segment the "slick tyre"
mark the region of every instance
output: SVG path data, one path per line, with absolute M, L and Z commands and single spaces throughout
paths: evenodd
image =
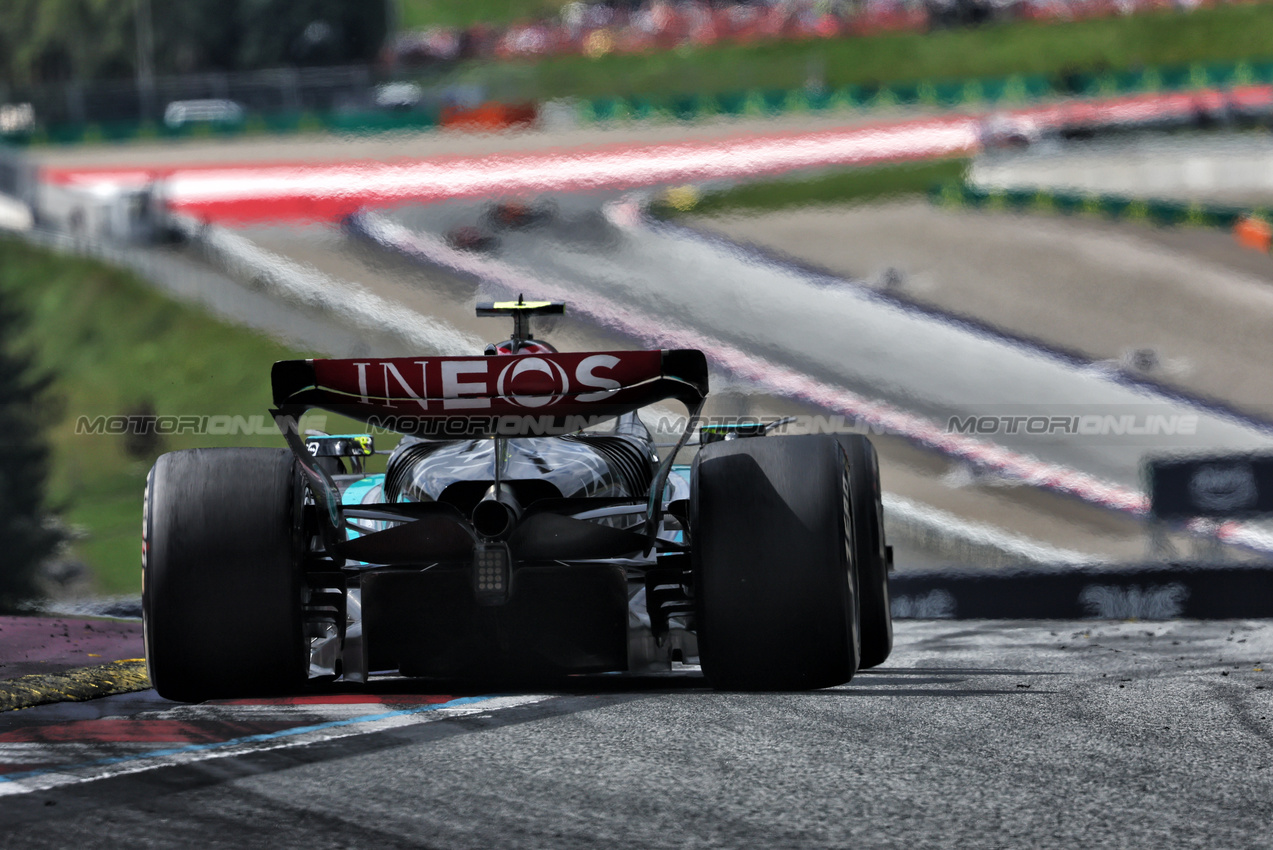
M 859 667 L 860 641 L 852 550 L 852 526 L 848 461 L 839 443 L 828 435 L 738 439 L 709 444 L 702 449 L 693 464 L 692 545 L 700 655 L 704 672 L 715 687 L 738 690 L 791 690 L 829 687 L 849 681 Z
M 291 452 L 286 449 L 249 448 L 215 448 L 171 452 L 160 457 L 147 478 L 143 534 L 143 615 L 147 662 L 152 685 L 163 698 L 186 701 L 295 692 L 306 683 L 306 659 L 302 625 L 301 570 L 298 556 L 301 479 Z
M 850 434 L 838 438 L 849 460 L 854 533 L 854 551 L 857 570 L 859 607 L 862 641 L 860 669 L 867 669 L 883 663 L 890 655 L 893 643 L 893 634 L 889 592 L 888 557 L 883 526 L 883 511 L 878 461 L 874 447 L 864 435 Z

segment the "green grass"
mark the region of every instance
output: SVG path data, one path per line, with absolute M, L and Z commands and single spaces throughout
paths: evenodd
M 642 55 L 611 55 L 593 59 L 577 56 L 554 57 L 532 62 L 471 63 L 453 73 L 455 79 L 489 85 L 492 96 L 501 99 L 669 95 L 803 87 L 813 75 L 830 87 L 910 81 L 1002 77 L 1013 74 L 1057 74 L 1069 71 L 1098 71 L 1273 58 L 1273 6 L 1256 4 L 1205 9 L 1186 14 L 1170 11 L 1068 23 L 1010 23 L 929 33 L 901 33 L 862 38 L 691 48 Z
M 433 26 L 448 26 L 465 27 L 477 23 L 504 24 L 556 16 L 568 0 L 462 0 L 398 0 L 397 5 L 401 18 L 399 25 L 401 29 L 418 29 Z
M 215 320 L 201 310 L 163 298 L 131 274 L 88 259 L 65 257 L 12 239 L 0 238 L 0 287 L 14 295 L 31 320 L 24 344 L 32 347 L 40 364 L 57 375 L 54 391 L 58 417 L 47 433 L 54 454 L 49 504 L 63 505 L 62 518 L 87 534 L 75 544 L 76 555 L 93 570 L 99 593 L 135 593 L 140 591 L 140 528 L 144 479 L 158 451 L 212 445 L 284 445 L 280 436 L 173 436 L 140 457 L 126 451 L 125 440 L 119 436 L 75 434 L 76 418 L 132 412 L 147 403 L 160 415 L 266 415 L 270 406 L 269 369 L 274 360 L 307 356 L 260 335 Z
M 820 204 L 837 203 L 861 203 L 899 196 L 925 194 L 935 185 L 963 179 L 968 160 L 960 158 L 866 168 L 843 169 L 801 177 L 776 179 L 745 184 L 705 195 L 696 203 L 684 209 L 677 209 L 665 202 L 654 206 L 654 214 L 668 217 L 738 213 L 755 213 Z

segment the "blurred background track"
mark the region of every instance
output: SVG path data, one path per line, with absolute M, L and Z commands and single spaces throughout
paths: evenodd
M 64 233 L 33 238 L 134 268 L 168 292 L 314 352 L 348 355 L 454 351 L 503 332 L 471 316 L 474 300 L 510 294 L 507 287 L 446 263 L 413 261 L 352 236 L 330 216 L 355 210 L 371 176 L 388 186 L 410 177 L 388 218 L 447 242 L 469 227 L 493 247 L 467 246 L 475 264 L 493 258 L 510 264 L 528 285 L 565 286 L 577 303 L 600 296 L 644 313 L 650 327 L 686 325 L 709 346 L 722 339 L 814 380 L 941 420 L 1009 401 L 1034 402 L 1056 395 L 1056 383 L 1004 378 L 1002 357 L 979 350 L 980 367 L 950 370 L 952 317 L 1077 356 L 1040 369 L 1078 387 L 1162 387 L 1235 408 L 1245 421 L 1199 407 L 1226 435 L 1205 437 L 1211 449 L 1266 446 L 1273 379 L 1253 364 L 1269 362 L 1272 259 L 1237 247 L 1217 232 L 950 208 L 888 197 L 755 213 L 687 213 L 671 226 L 621 227 L 601 209 L 618 194 L 558 195 L 588 156 L 639 160 L 613 182 L 638 189 L 625 203 L 637 209 L 671 186 L 694 197 L 784 170 L 812 182 L 835 175 L 818 167 L 864 161 L 856 152 L 803 161 L 770 152 L 752 162 L 735 155 L 742 141 L 767 139 L 798 152 L 817 134 L 836 133 L 880 157 L 978 154 L 967 176 L 973 184 L 1165 194 L 1162 175 L 1198 173 L 1197 159 L 1259 149 L 1272 97 L 1265 58 L 1251 44 L 1264 24 L 1258 10 L 1225 5 L 1186 17 L 1144 10 L 1127 18 L 1048 26 L 1018 22 L 966 29 L 928 9 L 904 27 L 936 21 L 934 33 L 875 36 L 856 31 L 809 43 L 810 59 L 782 91 L 747 91 L 741 104 L 711 85 L 668 112 L 650 68 L 737 61 L 744 48 L 599 57 L 594 81 L 568 78 L 493 61 L 488 82 L 506 71 L 568 95 L 630 63 L 649 65 L 603 99 L 545 102 L 536 128 L 494 133 L 447 130 L 270 136 L 256 125 L 163 131 L 124 145 L 50 146 L 36 134 L 22 156 L 57 187 L 78 183 L 104 199 L 111 179 L 93 187 L 94 170 L 132 172 L 120 205 L 169 200 L 164 190 L 208 179 L 207 193 L 242 192 L 245 206 L 267 199 L 269 166 L 295 164 L 315 188 L 288 215 L 329 191 L 340 204 L 313 207 L 304 223 L 267 211 L 235 232 L 219 228 L 214 207 L 189 206 L 205 219 L 186 246 L 153 246 L 100 236 L 119 209 L 79 218 L 67 202 L 38 222 Z M 1021 539 L 1066 562 L 1159 557 L 1141 516 L 1101 509 L 932 452 L 894 434 L 880 434 L 885 484 L 894 498 L 901 567 L 942 565 L 954 555 L 909 544 L 917 519 L 1001 533 L 1006 566 Z M 1141 450 L 1078 444 L 1012 446 L 1116 485 L 1139 499 Z M 712 378 L 720 390 L 709 412 L 722 415 L 815 415 L 837 411 L 772 391 L 722 368 Z M 565 349 L 647 345 L 651 334 L 592 320 L 582 311 L 547 332 Z M 520 202 L 548 201 L 555 211 L 543 227 L 499 227 L 489 222 L 499 192 Z M 694 148 L 710 178 L 648 168 L 639 159 L 672 144 Z M 889 304 L 918 306 L 930 312 L 874 354 L 859 338 L 885 327 Z M 412 206 L 469 190 L 457 163 L 478 170 L 499 162 L 514 188 L 483 184 L 480 198 Z M 902 80 L 899 62 L 875 51 L 886 43 L 911 46 L 924 80 Z M 753 52 L 761 69 L 792 68 L 795 43 Z M 554 162 L 554 179 L 517 183 L 520 162 Z M 1187 198 L 1263 202 L 1258 190 L 1237 196 L 1231 188 Z M 381 90 L 353 72 L 342 77 L 367 99 Z M 1219 126 L 1219 132 L 1167 138 L 1158 130 Z M 292 131 L 327 126 L 328 115 L 296 121 Z M 218 168 L 239 168 L 234 187 L 219 186 Z M 993 16 L 1034 16 L 1040 10 L 1018 4 Z M 882 142 L 887 129 L 910 128 L 916 137 Z M 987 47 L 984 52 L 951 51 L 961 39 Z M 1066 38 L 1066 32 L 1100 34 L 1101 44 Z M 1209 551 L 1212 557 L 1249 557 L 1232 548 Z M 366 192 L 368 202 L 381 205 L 393 193 Z M 707 85 L 707 77 L 687 77 L 676 85 Z M 1020 49 L 1047 42 L 1064 52 Z M 828 64 L 814 61 L 824 47 L 835 53 Z M 1129 134 L 1134 129 L 1153 131 L 1149 143 Z M 678 225 L 725 240 L 700 239 Z M 807 285 L 825 270 L 824 287 Z M 385 162 L 404 171 L 374 171 Z
M 1273 319 L 1273 258 L 1240 247 L 1225 233 L 1034 215 L 941 209 L 921 200 L 860 206 L 830 206 L 688 220 L 695 227 L 761 246 L 882 287 L 890 268 L 900 275 L 891 282 L 898 296 L 1097 360 L 1127 367 L 1136 349 L 1152 349 L 1158 356 L 1145 375 L 1198 396 L 1214 398 L 1265 420 L 1273 419 L 1273 374 L 1248 364 L 1273 362 L 1273 340 L 1267 331 Z

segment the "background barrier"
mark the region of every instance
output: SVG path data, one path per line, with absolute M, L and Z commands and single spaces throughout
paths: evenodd
M 1182 563 L 1107 568 L 1095 567 L 1010 570 L 897 572 L 890 579 L 894 617 L 914 618 L 987 619 L 1214 619 L 1265 618 L 1273 616 L 1273 569 L 1262 564 L 1224 566 Z
M 690 120 L 720 116 L 773 116 L 801 111 L 866 110 L 901 106 L 962 107 L 1014 106 L 1050 98 L 1111 96 L 1121 94 L 1186 91 L 1273 83 L 1273 61 L 1258 62 L 1208 63 L 1098 73 L 1074 72 L 1055 75 L 1013 75 L 995 78 L 900 82 L 877 85 L 854 85 L 832 90 L 757 90 L 711 94 L 684 94 L 665 98 L 619 97 L 579 101 L 576 114 L 582 123 L 658 118 Z
M 1241 244 L 1263 251 L 1270 251 L 1269 221 L 1273 219 L 1273 210 L 1265 207 L 1245 207 L 1156 199 L 1131 198 L 1122 196 L 1026 189 L 991 190 L 979 188 L 967 183 L 951 183 L 932 187 L 929 193 L 930 202 L 943 207 L 1075 215 L 1142 222 L 1158 226 L 1204 227 L 1231 230 Z
M 1273 83 L 1273 62 L 1197 63 L 1183 66 L 1097 73 L 1077 72 L 1054 75 L 1013 75 L 1001 78 L 899 82 L 876 85 L 854 85 L 836 89 L 774 89 L 671 95 L 660 98 L 630 96 L 580 100 L 568 105 L 572 121 L 584 125 L 636 120 L 692 121 L 720 117 L 768 117 L 809 112 L 876 110 L 904 106 L 959 108 L 1006 108 L 1056 98 L 1075 98 L 1161 92 L 1182 92 Z M 301 110 L 249 113 L 244 121 L 191 123 L 174 128 L 159 122 L 115 121 L 58 124 L 0 136 L 0 140 L 19 145 L 111 143 L 165 139 L 210 138 L 309 132 L 364 134 L 399 131 L 424 131 L 448 124 L 489 130 L 484 120 L 497 112 L 504 116 L 499 126 L 525 125 L 536 108 L 492 102 L 465 110 L 445 109 L 365 112 Z M 456 121 L 455 115 L 481 112 L 482 121 Z M 563 109 L 551 108 L 552 115 L 560 115 Z

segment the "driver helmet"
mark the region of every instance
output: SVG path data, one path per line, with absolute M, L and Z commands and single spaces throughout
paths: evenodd
M 549 343 L 537 340 L 507 340 L 496 344 L 488 345 L 486 351 L 487 355 L 537 355 L 558 353 L 556 349 Z

